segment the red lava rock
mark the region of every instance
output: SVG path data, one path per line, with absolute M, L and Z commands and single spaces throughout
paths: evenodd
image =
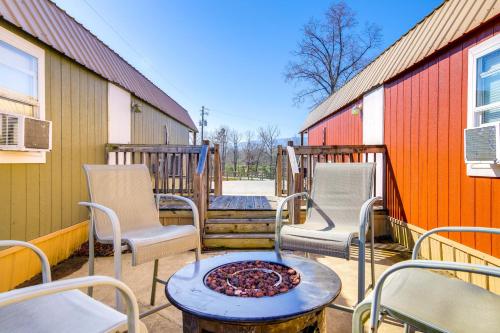
M 293 269 L 283 265 L 267 262 L 256 260 L 258 261 L 248 261 L 232 263 L 218 267 L 209 273 L 205 279 L 205 285 L 215 291 L 229 296 L 250 297 L 257 297 L 272 296 L 289 291 L 295 287 L 300 283 L 300 275 Z

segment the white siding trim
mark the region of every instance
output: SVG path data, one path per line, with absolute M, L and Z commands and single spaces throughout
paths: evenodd
M 500 34 L 498 34 L 469 49 L 468 58 L 468 76 L 467 107 L 468 105 L 467 114 L 467 128 L 476 127 L 480 125 L 474 101 L 476 100 L 476 63 L 478 58 L 496 50 L 500 48 Z M 467 175 L 481 177 L 500 178 L 500 165 L 480 164 L 467 164 Z
M 113 84 L 108 82 L 108 143 L 112 143 L 129 144 L 131 141 L 131 94 L 127 91 Z
M 0 40 L 1 40 L 37 58 L 38 60 L 38 105 L 35 116 L 40 119 L 45 120 L 45 64 L 45 51 L 41 48 L 18 35 L 0 26 Z M 46 152 L 40 152 L 4 151 L 0 151 L 0 164 L 4 164 L 37 163 L 46 163 Z

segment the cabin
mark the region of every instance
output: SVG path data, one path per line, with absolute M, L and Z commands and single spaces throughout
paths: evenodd
M 389 233 L 402 244 L 410 245 L 423 231 L 442 226 L 463 226 L 500 227 L 500 150 L 499 146 L 500 94 L 500 2 L 492 0 L 447 0 L 400 38 L 340 89 L 324 101 L 307 116 L 300 132 L 307 145 L 325 149 L 346 146 L 383 147 L 385 155 L 377 174 L 378 179 L 383 182 Z M 484 262 L 499 266 L 500 237 L 474 233 L 462 234 L 446 233 L 434 238 L 424 255 L 430 258 L 448 258 L 472 262 Z
M 28 240 L 44 249 L 53 265 L 65 259 L 87 239 L 88 211 L 76 203 L 87 199 L 87 188 L 82 169 L 84 163 L 107 163 L 107 144 L 133 144 L 137 145 L 156 144 L 187 145 L 195 143 L 197 130 L 193 121 L 185 109 L 83 26 L 52 2 L 47 0 L 30 0 L 20 1 L 0 0 L 0 239 Z M 7 290 L 39 272 L 40 267 L 20 249 L 0 250 L 0 291 Z M 16 275 L 9 274 L 15 265 Z

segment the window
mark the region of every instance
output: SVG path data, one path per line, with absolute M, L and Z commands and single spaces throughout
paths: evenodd
M 469 50 L 468 73 L 468 120 L 467 124 L 468 128 L 488 125 L 492 123 L 500 122 L 500 35 L 498 34 L 473 47 Z M 468 176 L 500 177 L 500 166 L 493 164 L 467 164 L 467 172 Z
M 43 50 L 37 47 L 15 35 L 3 29 L 0 35 L 0 111 L 21 114 L 38 118 L 43 118 L 41 107 L 43 89 L 40 89 L 43 85 Z
M 14 114 L 20 114 L 45 120 L 45 107 L 44 103 L 45 91 L 45 65 L 44 50 L 20 36 L 0 26 L 0 112 Z M 45 152 L 27 151 L 0 151 L 0 163 L 45 163 Z
M 494 122 L 500 121 L 500 37 L 498 35 L 489 39 L 470 50 L 469 55 L 470 76 L 469 95 L 469 110 L 470 116 L 469 127 L 475 127 Z

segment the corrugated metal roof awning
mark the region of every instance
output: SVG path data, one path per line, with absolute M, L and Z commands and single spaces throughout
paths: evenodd
M 358 74 L 316 108 L 309 113 L 300 131 L 304 131 L 324 118 L 334 113 L 357 99 L 370 90 L 388 81 L 405 70 L 487 21 L 497 16 L 500 12 L 500 0 L 447 0 L 386 50 Z
M 0 17 L 16 26 L 106 79 L 121 86 L 143 100 L 149 103 L 168 115 L 182 123 L 191 129 L 196 130 L 196 126 L 186 110 L 132 66 L 106 45 L 82 25 L 49 0 L 0 0 Z

